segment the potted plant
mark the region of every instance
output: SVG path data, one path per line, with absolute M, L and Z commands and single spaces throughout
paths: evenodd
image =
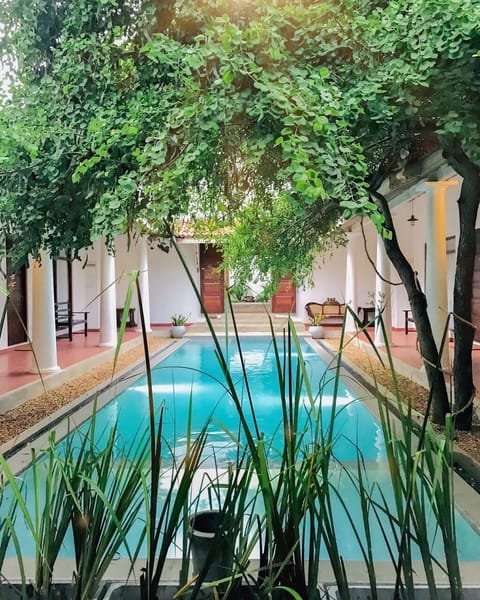
M 318 339 L 324 337 L 324 329 L 322 325 L 321 326 L 322 315 L 319 313 L 313 315 L 310 319 L 311 324 L 309 328 L 309 331 L 313 339 Z
M 185 335 L 186 329 L 185 325 L 188 319 L 188 314 L 187 316 L 180 314 L 176 314 L 171 316 L 171 338 L 181 338 Z

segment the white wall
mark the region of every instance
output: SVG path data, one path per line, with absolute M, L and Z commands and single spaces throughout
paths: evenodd
M 426 192 L 418 196 L 418 192 L 413 191 L 413 196 L 417 196 L 413 202 L 407 201 L 393 210 L 392 215 L 400 248 L 413 269 L 418 272 L 418 279 L 423 290 L 425 290 L 425 264 L 426 220 L 426 209 L 427 199 Z M 396 328 L 404 328 L 405 316 L 403 311 L 410 308 L 407 294 L 403 285 L 394 285 L 392 289 L 392 325 Z M 391 282 L 399 283 L 400 279 L 396 269 L 391 265 Z M 413 212 L 418 221 L 412 226 L 408 221 Z
M 297 317 L 308 323 L 308 318 L 303 306 L 308 302 L 323 302 L 329 297 L 334 297 L 341 303 L 345 303 L 346 275 L 347 251 L 346 246 L 340 246 L 319 257 L 314 267 L 313 274 L 314 286 L 297 290 Z M 369 306 L 371 299 L 368 293 L 375 293 L 375 270 L 368 260 L 362 236 L 358 242 L 359 251 L 355 258 L 355 267 L 357 271 L 357 294 L 358 306 Z M 365 228 L 368 254 L 375 263 L 376 245 L 376 237 L 372 227 L 367 224 Z
M 150 315 L 152 324 L 169 324 L 171 315 L 181 313 L 189 316 L 189 322 L 195 322 L 201 319 L 199 304 L 178 256 L 173 248 L 167 253 L 156 247 L 148 248 Z M 128 287 L 129 275 L 131 271 L 139 269 L 139 249 L 134 239 L 128 249 L 127 237 L 116 238 L 115 245 L 117 287 L 117 306 L 122 308 Z M 198 244 L 180 244 L 180 249 L 192 274 L 199 287 L 199 281 Z M 138 301 L 135 293 L 131 303 L 138 311 Z
M 428 192 L 425 186 L 415 186 L 411 191 L 411 195 L 414 200 L 405 202 L 393 211 L 394 220 L 401 249 L 412 266 L 418 273 L 418 278 L 423 290 L 425 291 L 425 248 L 427 232 L 427 208 Z M 459 227 L 457 202 L 460 192 L 460 180 L 457 176 L 459 183 L 457 187 L 448 188 L 446 203 L 446 237 L 456 235 L 454 244 L 455 248 L 458 242 L 458 225 Z M 403 287 L 397 287 L 393 296 L 394 302 L 394 309 L 393 314 L 394 326 L 403 327 L 403 309 L 409 308 L 408 298 Z M 453 300 L 452 296 L 456 257 L 456 252 L 447 256 L 447 285 L 449 292 L 449 307 L 451 308 Z M 418 220 L 413 227 L 407 221 L 413 211 Z M 393 274 L 398 281 L 398 275 L 392 270 Z
M 366 218 L 363 224 L 363 235 L 360 226 L 355 229 L 360 232 L 360 240 L 357 247 L 359 253 L 356 257 L 357 279 L 357 298 L 359 307 L 366 307 L 371 306 L 375 295 L 376 283 L 376 273 L 374 265 L 376 264 L 376 255 L 377 233 L 372 223 Z M 366 249 L 365 246 L 364 235 L 366 242 Z
M 33 304 L 34 300 L 32 291 L 33 287 L 32 280 L 32 259 L 33 258 L 29 257 L 29 262 L 28 267 L 26 270 L 26 288 L 27 316 L 27 324 L 28 336 L 31 340 L 32 332 L 32 326 Z
M 73 298 L 72 305 L 74 311 L 88 311 L 88 327 L 91 329 L 99 329 L 100 325 L 100 302 L 98 297 L 100 290 L 100 244 L 98 241 L 95 245 L 81 252 L 81 259 L 73 262 L 72 267 L 72 278 Z
M 297 289 L 297 317 L 305 322 L 308 322 L 308 317 L 304 308 L 304 305 L 309 302 L 321 302 L 325 301 L 327 297 L 335 297 L 342 303 L 345 293 L 346 261 L 346 248 L 341 246 L 323 255 L 319 256 L 315 264 L 312 276 L 314 284 L 313 287 L 306 287 Z
M 426 187 L 422 185 L 412 187 L 409 194 L 413 201 L 408 200 L 395 208 L 392 213 L 399 243 L 401 249 L 412 266 L 418 273 L 418 277 L 421 287 L 425 292 L 425 248 L 427 232 L 427 206 L 428 192 Z M 446 203 L 446 237 L 456 235 L 454 244 L 455 248 L 458 242 L 458 229 L 459 225 L 457 201 L 460 193 L 460 178 L 456 177 L 459 182 L 457 187 L 448 188 Z M 406 292 L 403 286 L 395 286 L 392 291 L 392 318 L 393 326 L 401 328 L 404 326 L 404 315 L 403 310 L 410 308 Z M 447 285 L 449 292 L 449 307 L 452 307 L 452 295 L 455 270 L 456 251 L 452 254 L 447 255 Z M 413 227 L 407 221 L 413 212 L 418 220 Z M 391 273 L 391 281 L 399 281 L 398 274 L 392 266 Z M 477 217 L 477 227 L 480 227 L 480 217 Z
M 199 304 L 174 249 L 166 253 L 155 247 L 148 250 L 151 317 L 152 324 L 165 324 L 170 322 L 170 316 L 175 313 L 190 314 L 189 322 L 202 320 Z M 425 284 L 425 252 L 427 191 L 416 185 L 410 191 L 408 197 L 414 197 L 414 205 L 408 200 L 395 207 L 392 212 L 400 247 L 418 274 L 423 289 Z M 308 322 L 304 306 L 307 302 L 314 301 L 322 302 L 328 297 L 335 297 L 341 302 L 345 300 L 346 247 L 339 247 L 317 259 L 313 273 L 314 287 L 298 288 L 296 318 Z M 89 328 L 99 328 L 100 256 L 103 249 L 99 241 L 82 253 L 82 260 L 73 262 L 73 310 L 89 310 Z M 134 241 L 127 249 L 127 238 L 123 236 L 115 241 L 117 288 L 117 306 L 122 308 L 127 288 L 129 271 L 138 269 L 138 249 Z M 370 301 L 368 293 L 375 291 L 375 272 L 368 260 L 361 240 L 356 258 L 357 278 L 357 297 L 359 306 L 368 305 Z M 455 246 L 458 242 L 458 215 L 457 202 L 460 191 L 460 186 L 448 189 L 446 207 L 446 236 L 456 235 Z M 402 285 L 392 287 L 392 325 L 402 329 L 404 322 L 404 309 L 409 308 L 408 298 Z M 198 244 L 180 244 L 180 248 L 198 287 L 200 283 Z M 376 245 L 376 231 L 369 221 L 365 220 L 364 225 L 369 255 L 375 263 Z M 456 258 L 456 252 L 447 257 L 448 270 L 449 306 L 451 308 L 451 296 Z M 27 269 L 27 291 L 28 323 L 31 324 L 32 290 L 30 269 Z M 8 347 L 6 326 L 0 335 L 0 348 Z M 412 228 L 407 221 L 413 211 L 418 220 Z M 397 272 L 391 268 L 391 281 L 400 281 Z M 0 311 L 5 303 L 4 295 L 0 294 Z M 138 308 L 137 299 L 134 295 L 132 306 Z M 0 286 L 5 287 L 5 280 L 0 277 Z M 480 215 L 475 226 L 480 227 Z
M 139 252 L 136 240 L 132 240 L 129 248 L 127 236 L 122 236 L 115 239 L 115 274 L 117 283 L 116 290 L 116 300 L 117 308 L 123 308 L 129 284 L 131 272 L 139 270 Z M 139 323 L 138 302 L 137 293 L 135 288 L 132 298 L 131 307 L 136 309 L 135 318 L 136 322 Z
M 195 322 L 201 320 L 200 306 L 182 265 L 174 249 L 167 253 L 156 248 L 149 251 L 150 292 L 151 320 L 152 324 L 169 323 L 172 314 L 182 314 L 189 315 L 188 322 Z M 190 272 L 194 278 L 196 285 L 200 287 L 200 276 L 197 244 L 180 244 L 179 248 Z

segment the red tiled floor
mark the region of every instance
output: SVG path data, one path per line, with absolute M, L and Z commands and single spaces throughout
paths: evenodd
M 423 365 L 421 357 L 416 347 L 417 341 L 416 331 L 411 331 L 406 335 L 403 330 L 396 330 L 392 332 L 392 343 L 391 352 L 395 360 L 399 361 L 415 368 L 420 369 Z M 474 384 L 476 388 L 480 393 L 480 346 L 475 345 L 472 352 L 473 366 L 473 374 Z M 453 361 L 453 343 L 450 343 L 450 360 Z M 373 338 L 373 329 L 371 334 Z
M 392 353 L 395 359 L 399 360 L 419 369 L 423 366 L 421 357 L 416 348 L 416 342 L 417 338 L 415 332 L 410 332 L 407 336 L 402 329 L 401 331 L 392 331 Z
M 32 355 L 29 344 L 23 344 L 0 352 L 0 395 L 4 394 L 22 386 L 39 380 L 40 376 L 36 373 L 32 373 Z M 72 343 L 67 339 L 57 339 L 57 355 L 58 365 L 63 369 L 92 357 L 108 352 L 110 348 L 99 346 L 99 332 L 91 330 L 86 337 L 81 334 L 74 334 Z M 125 342 L 139 336 L 137 331 L 126 330 L 124 336 Z

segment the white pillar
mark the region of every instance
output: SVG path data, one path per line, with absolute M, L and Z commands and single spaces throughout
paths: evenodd
M 53 277 L 53 268 L 52 261 L 45 251 L 40 251 L 40 262 L 32 260 L 32 318 L 31 337 L 32 355 L 31 372 L 44 374 L 58 372 L 60 368 L 57 361 L 54 296 Z
M 360 233 L 356 232 L 347 232 L 347 239 L 346 277 L 345 290 L 345 303 L 350 306 L 351 310 L 357 313 L 358 305 L 357 282 L 357 271 L 355 258 L 359 251 Z M 345 327 L 347 332 L 354 332 L 357 330 L 357 326 L 352 316 L 349 311 L 346 311 L 346 323 Z
M 150 311 L 149 282 L 148 246 L 145 238 L 141 237 L 139 241 L 139 286 L 141 295 L 146 332 L 151 332 Z M 139 315 L 137 319 L 138 326 L 138 330 L 141 330 L 141 320 Z
M 443 180 L 434 182 L 425 182 L 431 188 L 431 192 L 428 196 L 427 211 L 427 241 L 426 264 L 426 287 L 427 309 L 430 320 L 435 341 L 439 349 L 448 317 L 447 271 L 446 236 L 446 193 L 448 188 L 457 185 L 458 181 L 450 180 Z M 443 350 L 441 359 L 443 368 L 449 369 L 448 338 Z
M 375 326 L 375 344 L 380 345 L 391 344 L 392 338 L 391 298 L 391 287 L 389 283 L 390 279 L 390 263 L 386 251 L 382 234 L 377 234 L 376 259 L 376 268 L 375 309 L 376 317 L 379 317 L 381 311 L 384 327 L 384 331 L 377 318 Z
M 116 312 L 116 294 L 115 271 L 115 258 L 107 252 L 107 249 L 104 244 L 101 249 L 101 280 L 100 303 L 100 346 L 107 346 L 112 347 L 116 345 L 117 341 Z

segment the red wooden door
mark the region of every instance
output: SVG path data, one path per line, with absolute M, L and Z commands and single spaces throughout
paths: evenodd
M 212 314 L 219 314 L 224 312 L 224 272 L 221 266 L 223 258 L 216 246 L 200 244 L 200 270 L 201 296 L 207 313 Z
M 296 288 L 290 277 L 283 277 L 277 290 L 272 297 L 272 313 L 284 313 L 288 314 L 296 312 Z

